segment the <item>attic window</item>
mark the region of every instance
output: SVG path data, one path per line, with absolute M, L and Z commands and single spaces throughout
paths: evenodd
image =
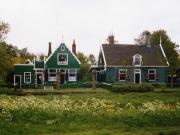
M 137 54 L 133 56 L 133 65 L 136 66 L 141 66 L 142 64 L 142 56 L 138 54 Z
M 61 46 L 61 51 L 65 51 L 65 46 Z
M 59 53 L 57 59 L 58 66 L 59 65 L 67 65 L 68 63 L 68 54 L 64 53 Z

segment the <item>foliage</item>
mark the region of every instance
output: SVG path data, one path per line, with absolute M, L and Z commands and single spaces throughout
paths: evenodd
M 160 36 L 162 41 L 162 46 L 164 50 L 170 65 L 169 69 L 170 73 L 171 74 L 175 74 L 176 71 L 178 66 L 180 65 L 180 60 L 178 59 L 178 55 L 175 49 L 176 47 L 176 43 L 173 42 L 167 34 L 166 31 L 162 30 L 157 30 L 159 31 L 154 31 L 151 36 L 151 43 L 154 45 L 158 45 L 160 41 Z
M 83 82 L 91 81 L 91 73 L 89 73 L 90 65 L 91 64 L 81 64 L 80 67 L 80 81 Z
M 79 60 L 81 63 L 82 64 L 88 64 L 88 58 L 84 53 L 80 52 L 79 51 L 76 55 Z
M 147 30 L 144 31 L 138 36 L 139 37 L 135 39 L 135 43 L 139 45 L 142 45 L 146 44 L 146 34 L 150 34 L 151 33 Z
M 0 87 L 0 94 L 11 94 L 14 90 L 11 88 L 4 87 Z M 6 85 L 6 84 L 5 83 L 5 85 Z
M 115 93 L 122 92 L 149 92 L 154 90 L 154 87 L 152 85 L 148 84 L 135 85 L 131 84 L 123 84 L 121 85 L 112 85 L 112 88 L 111 88 L 113 92 L 117 92 Z
M 10 28 L 9 29 L 9 24 L 0 20 L 0 42 L 4 41 L 5 37 L 6 39 L 6 34 L 8 33 Z
M 91 53 L 88 57 L 88 60 L 91 65 L 95 65 L 96 64 L 96 60 L 94 55 L 92 54 Z
M 18 134 L 26 134 L 28 133 L 23 133 L 18 128 L 13 131 L 6 127 L 7 123 L 10 126 L 18 124 L 19 126 L 23 125 L 22 128 L 26 127 L 28 129 L 33 125 L 42 125 L 49 130 L 49 126 L 57 126 L 61 133 L 66 133 L 67 131 L 76 132 L 76 131 L 85 132 L 91 129 L 108 129 L 112 130 L 119 129 L 127 129 L 129 131 L 130 128 L 136 128 L 134 129 L 143 128 L 147 128 L 152 127 L 156 128 L 159 127 L 178 126 L 180 123 L 180 102 L 173 103 L 165 102 L 158 100 L 149 101 L 145 101 L 139 104 L 135 104 L 131 102 L 125 104 L 121 104 L 121 102 L 114 102 L 110 100 L 94 98 L 87 98 L 83 100 L 79 99 L 75 100 L 72 99 L 67 96 L 63 96 L 59 98 L 53 96 L 52 99 L 45 98 L 32 96 L 19 97 L 0 95 L 0 128 L 3 124 L 3 132 L 10 132 Z M 34 131 L 30 129 L 29 133 L 33 133 Z

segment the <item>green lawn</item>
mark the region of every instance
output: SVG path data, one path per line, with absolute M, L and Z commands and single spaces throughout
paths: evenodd
M 33 134 L 40 135 L 180 135 L 180 108 L 175 108 L 178 102 L 180 103 L 180 89 L 168 89 L 164 92 L 157 88 L 154 92 L 138 93 L 122 93 L 118 94 L 112 93 L 104 89 L 98 88 L 95 93 L 87 94 L 88 93 L 80 94 L 57 95 L 37 96 L 8 96 L 0 95 L 0 135 L 35 135 Z M 152 105 L 158 110 L 153 112 L 149 111 L 145 113 L 135 110 L 141 107 L 143 102 L 144 103 L 150 100 L 150 104 L 157 100 L 159 100 Z M 60 92 L 89 92 L 94 91 L 91 89 L 65 89 Z M 115 111 L 119 108 L 124 108 L 119 114 Z M 78 106 L 79 105 L 81 109 L 73 110 L 74 106 Z M 135 109 L 126 106 L 132 103 Z M 91 110 L 87 111 L 82 109 L 87 109 L 89 104 Z M 83 108 L 83 102 L 86 103 L 86 107 Z M 56 103 L 60 110 L 56 110 Z M 25 103 L 19 106 L 19 102 Z M 69 111 L 65 109 L 69 107 Z M 65 105 L 64 109 L 61 110 Z M 63 103 L 61 107 L 62 101 Z M 150 106 L 148 109 L 152 107 Z M 160 109 L 158 109 L 158 105 Z M 6 110 L 2 109 L 6 108 Z

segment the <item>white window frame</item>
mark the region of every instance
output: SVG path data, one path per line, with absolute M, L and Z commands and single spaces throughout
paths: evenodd
M 77 69 L 68 69 L 68 81 L 77 81 Z M 69 74 L 70 74 L 70 70 L 74 70 L 75 72 L 75 76 L 74 77 L 70 77 Z
M 65 46 L 61 46 L 61 51 L 65 51 Z
M 124 69 L 119 69 L 119 81 L 126 81 L 126 72 L 128 70 Z M 123 80 L 121 80 L 121 74 L 125 74 L 125 79 Z M 125 73 L 121 73 L 121 71 L 124 71 Z
M 24 72 L 24 83 L 29 84 L 31 83 L 31 72 Z M 30 81 L 28 83 L 25 78 L 25 74 L 28 74 L 26 73 L 30 74 Z
M 157 74 L 156 69 L 155 69 L 148 69 L 148 80 L 151 81 L 156 81 L 156 72 Z M 155 75 L 154 80 L 150 80 L 149 78 L 149 74 L 154 74 Z M 150 71 L 151 70 L 151 71 L 154 70 L 154 73 L 150 73 Z
M 141 66 L 142 64 L 142 56 L 139 54 L 137 54 L 133 56 L 133 65 L 136 66 Z M 140 64 L 135 64 L 136 57 L 137 58 L 139 58 L 140 62 Z
M 55 77 L 51 77 L 50 74 L 51 73 L 50 70 L 55 70 L 55 75 L 57 73 L 56 69 L 48 69 L 48 81 L 56 81 L 56 75 Z
M 136 80 L 135 82 L 136 78 L 136 74 L 140 74 L 140 78 L 138 79 L 140 79 L 139 84 L 141 84 L 141 69 L 134 69 L 134 84 L 136 84 Z
M 58 53 L 57 56 L 57 64 L 60 65 L 68 65 L 68 54 L 66 53 Z M 59 55 L 66 55 L 67 57 L 67 61 L 63 63 L 59 62 Z

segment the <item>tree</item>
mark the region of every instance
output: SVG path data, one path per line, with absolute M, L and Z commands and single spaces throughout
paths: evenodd
M 10 28 L 8 23 L 6 23 L 0 20 L 0 42 L 4 41 L 4 40 L 6 37 L 7 33 L 8 33 Z
M 136 44 L 139 45 L 144 45 L 146 42 L 146 35 L 148 34 L 152 34 L 147 30 L 144 31 L 138 36 L 139 37 L 134 39 Z
M 80 52 L 78 52 L 77 55 L 76 55 L 79 60 L 80 60 L 81 64 L 88 64 L 88 58 L 84 53 Z
M 160 41 L 160 37 L 162 41 L 162 46 L 167 57 L 168 62 L 169 60 L 170 67 L 169 65 L 169 70 L 168 70 L 171 77 L 171 87 L 173 87 L 173 76 L 176 75 L 177 68 L 180 66 L 180 59 L 178 58 L 178 54 L 175 49 L 176 49 L 177 44 L 173 42 L 167 34 L 165 30 L 156 30 L 158 31 L 154 31 L 151 36 L 151 41 L 152 45 L 158 45 Z
M 96 64 L 96 60 L 94 55 L 92 54 L 91 53 L 88 57 L 88 61 L 89 61 L 91 65 L 95 65 Z

